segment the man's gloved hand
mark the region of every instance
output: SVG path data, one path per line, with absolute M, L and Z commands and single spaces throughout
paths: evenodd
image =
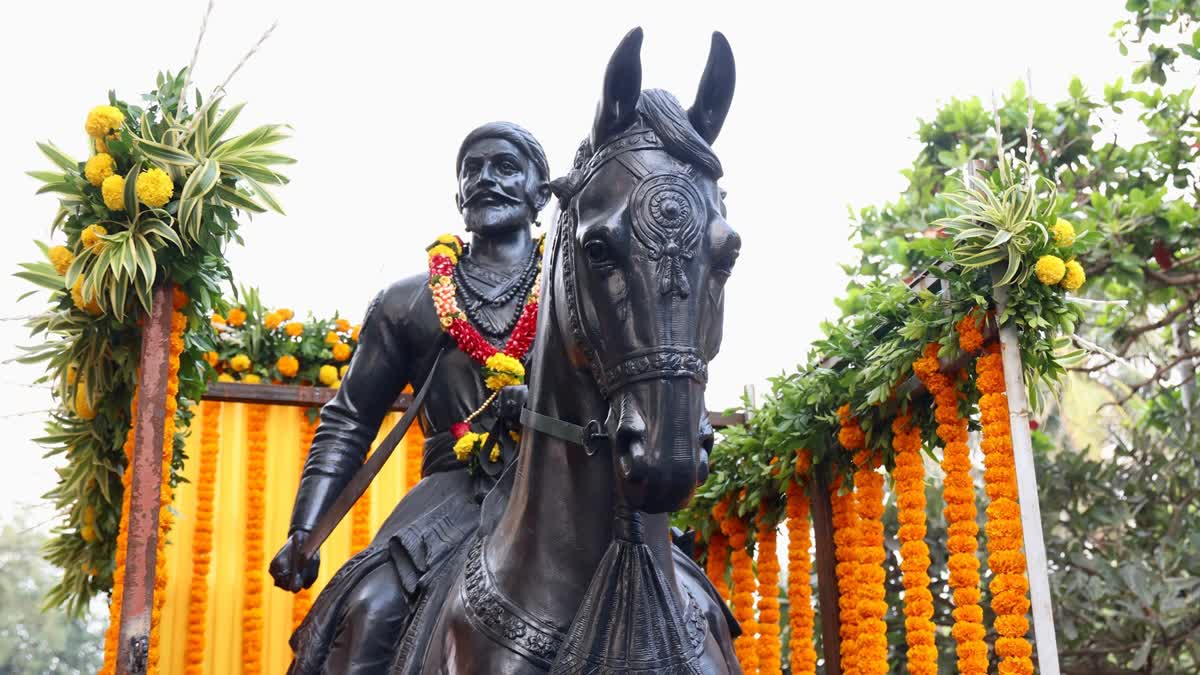
M 312 586 L 318 577 L 320 562 L 319 550 L 311 559 L 305 560 L 302 556 L 301 550 L 309 534 L 307 530 L 297 529 L 290 535 L 288 540 L 271 561 L 269 571 L 273 578 L 276 586 L 293 593 Z

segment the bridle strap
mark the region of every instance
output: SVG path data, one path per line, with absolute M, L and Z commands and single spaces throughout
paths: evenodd
M 603 430 L 602 426 L 598 420 L 591 420 L 584 426 L 577 425 L 557 418 L 544 415 L 526 407 L 521 410 L 521 419 L 522 426 L 570 443 L 583 447 L 588 455 L 593 455 L 598 451 L 609 447 L 609 437 Z

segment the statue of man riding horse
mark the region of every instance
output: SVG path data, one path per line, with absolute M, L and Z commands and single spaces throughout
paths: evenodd
M 313 582 L 317 564 L 299 555 L 309 531 L 362 461 L 390 401 L 405 382 L 420 382 L 434 366 L 445 381 L 423 404 L 422 425 L 429 436 L 421 483 L 401 501 L 370 547 L 341 568 L 292 639 L 295 673 L 741 673 L 731 643 L 739 628 L 704 574 L 672 541 L 668 513 L 685 506 L 706 477 L 713 434 L 704 405 L 707 368 L 721 343 L 725 284 L 740 250 L 740 238 L 725 220 L 720 161 L 711 149 L 727 114 L 734 89 L 734 61 L 727 41 L 716 32 L 695 103 L 687 111 L 665 90 L 641 90 L 640 28 L 625 36 L 610 60 L 594 124 L 567 176 L 547 184 L 544 156 L 532 137 L 510 125 L 489 125 L 471 133 L 459 154 L 459 203 L 474 240 L 465 250 L 446 238 L 431 248 L 431 278 L 402 281 L 382 293 L 367 312 L 360 345 L 338 395 L 325 407 L 304 474 L 289 540 L 271 565 L 277 585 L 294 591 Z M 532 350 L 524 355 L 530 385 L 487 391 L 514 381 L 487 354 L 514 355 L 510 335 L 522 322 L 496 310 L 494 324 L 483 320 L 488 298 L 519 297 L 519 261 L 537 249 L 528 227 L 553 191 L 561 213 L 544 255 L 545 279 L 527 295 L 538 312 Z M 449 270 L 454 298 L 473 310 L 463 313 L 440 292 Z M 519 449 L 502 431 L 520 420 Z M 494 431 L 489 437 L 463 428 L 463 419 Z M 509 276 L 466 276 L 473 266 Z M 442 331 L 453 335 L 458 348 L 441 349 Z M 489 347 L 463 337 L 482 334 Z

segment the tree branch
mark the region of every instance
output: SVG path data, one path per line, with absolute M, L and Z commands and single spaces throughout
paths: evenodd
M 1142 326 L 1134 327 L 1129 329 L 1129 333 L 1116 352 L 1124 356 L 1138 338 L 1144 334 L 1153 330 L 1164 327 L 1173 322 L 1176 318 L 1192 309 L 1200 300 L 1200 289 L 1183 304 L 1167 313 L 1158 321 Z

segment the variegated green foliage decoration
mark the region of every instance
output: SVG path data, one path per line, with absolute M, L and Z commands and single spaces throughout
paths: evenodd
M 218 347 L 209 318 L 214 311 L 224 312 L 223 287 L 233 279 L 223 252 L 230 241 L 241 242 L 238 231 L 243 215 L 283 210 L 270 189 L 288 183 L 278 168 L 295 161 L 275 149 L 288 135 L 282 125 L 264 125 L 237 136 L 232 133 L 244 104 L 223 107 L 221 96 L 205 99 L 189 88 L 186 70 L 158 75 L 155 89 L 142 97 L 140 106 L 109 95 L 108 107 L 97 108 L 87 119 L 89 158 L 82 162 L 48 141 L 37 144 L 57 170 L 28 172 L 43 184 L 38 193 L 56 193 L 59 206 L 50 231 L 66 240 L 54 246 L 37 242 L 47 260 L 22 264 L 16 275 L 50 293 L 49 306 L 26 324 L 40 344 L 25 348 L 19 362 L 42 364 L 47 371 L 40 381 L 53 385 L 57 405 L 39 442 L 64 459 L 58 485 L 49 494 L 64 518 L 46 548 L 47 559 L 63 568 L 63 579 L 47 596 L 47 605 L 62 605 L 79 614 L 94 595 L 109 591 L 122 501 L 123 447 L 128 431 L 140 349 L 140 317 L 149 311 L 153 286 L 170 280 L 182 291 L 175 303 L 189 318 L 180 368 L 180 394 L 173 483 L 182 464 L 190 402 L 198 401 L 214 372 L 202 356 Z M 93 117 L 112 126 L 97 138 Z M 151 173 L 158 192 L 138 182 Z

